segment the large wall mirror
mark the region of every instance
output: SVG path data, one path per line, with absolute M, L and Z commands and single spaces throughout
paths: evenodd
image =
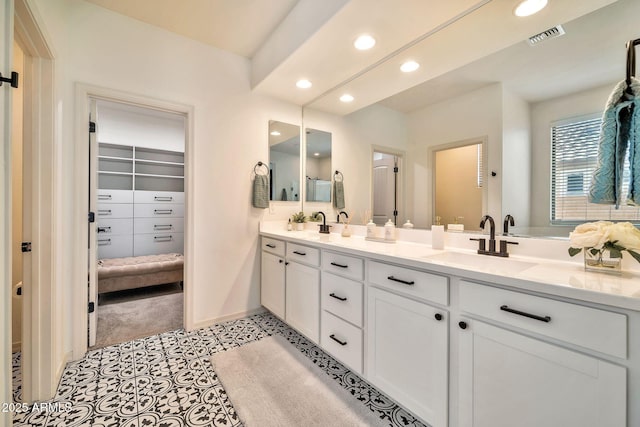
M 640 30 L 637 23 L 640 15 L 640 0 L 618 0 L 573 20 L 561 22 L 564 34 L 532 46 L 526 39 L 500 50 L 438 75 L 407 90 L 345 115 L 335 108 L 332 123 L 327 119 L 330 102 L 340 103 L 330 94 L 305 107 L 305 119 L 323 118 L 323 126 L 334 133 L 334 164 L 349 177 L 348 208 L 355 213 L 354 223 L 364 216 L 359 213 L 371 210 L 377 194 L 371 164 L 372 147 L 378 146 L 406 152 L 403 168 L 405 174 L 405 213 L 417 228 L 429 228 L 438 214 L 446 225 L 462 215 L 466 230 L 478 230 L 482 214 L 490 214 L 500 224 L 507 213 L 515 216 L 517 233 L 540 236 L 567 236 L 573 226 L 558 226 L 551 221 L 551 154 L 550 125 L 556 121 L 592 114 L 601 114 L 613 87 L 625 77 L 626 41 L 640 37 Z M 485 174 L 482 197 L 461 197 L 465 205 L 475 208 L 468 212 L 460 205 L 449 212 L 439 208 L 438 194 L 455 195 L 462 194 L 455 178 L 463 168 L 457 161 L 448 166 L 434 167 L 430 155 L 435 147 L 479 137 L 484 140 L 483 150 Z M 358 87 L 359 77 L 384 76 L 374 70 L 346 82 L 339 90 L 358 98 L 358 90 L 372 92 L 395 81 L 378 80 L 365 87 Z M 440 171 L 453 172 L 453 176 L 437 178 Z M 451 184 L 438 192 L 434 183 Z M 477 172 L 477 165 L 469 168 L 474 176 Z M 398 72 L 394 79 L 407 78 Z
M 269 123 L 269 158 L 270 180 L 270 200 L 275 201 L 289 201 L 296 202 L 300 201 L 301 190 L 300 185 L 300 152 L 301 148 L 300 141 L 300 126 L 271 120 Z
M 332 136 L 330 132 L 309 128 L 305 128 L 306 154 L 305 172 L 306 176 L 305 201 L 310 202 L 331 202 L 332 152 Z

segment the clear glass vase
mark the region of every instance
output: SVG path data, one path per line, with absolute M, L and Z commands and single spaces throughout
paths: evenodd
M 584 254 L 584 267 L 586 271 L 601 272 L 613 274 L 621 274 L 622 257 L 611 257 L 610 251 L 607 249 L 602 249 L 598 251 L 593 250 L 590 248 L 586 248 L 583 250 Z

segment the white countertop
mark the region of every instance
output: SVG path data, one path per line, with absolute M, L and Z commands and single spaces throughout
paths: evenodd
M 399 263 L 410 267 L 419 268 L 472 280 L 585 301 L 621 308 L 640 311 L 640 274 L 636 271 L 625 271 L 620 275 L 586 272 L 579 256 L 575 261 L 556 261 L 542 258 L 518 255 L 512 255 L 507 258 L 479 255 L 473 250 L 460 248 L 432 249 L 430 244 L 401 241 L 394 243 L 385 243 L 366 240 L 363 236 L 342 237 L 339 233 L 324 235 L 312 230 L 298 231 L 286 231 L 285 226 L 261 225 L 260 235 L 313 246 L 325 249 L 339 251 L 383 261 Z M 521 241 L 520 246 L 537 244 L 532 240 Z

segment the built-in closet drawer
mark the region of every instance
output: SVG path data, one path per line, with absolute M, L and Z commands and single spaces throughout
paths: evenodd
M 460 281 L 460 310 L 512 326 L 621 358 L 627 358 L 627 316 L 625 315 L 575 304 L 474 283 L 466 281 Z
M 356 280 L 363 280 L 364 272 L 364 261 L 360 258 L 350 256 L 328 251 L 323 251 L 322 258 L 322 270 L 331 272 Z
M 363 360 L 363 334 L 362 330 L 337 317 L 326 311 L 322 311 L 321 318 L 321 333 L 320 344 L 322 348 L 331 354 L 358 374 L 362 374 Z
M 97 189 L 97 199 L 98 203 L 133 203 L 133 191 L 129 190 L 119 190 Z
M 355 281 L 338 276 L 334 274 L 323 271 L 321 277 L 321 305 L 322 309 L 330 312 L 350 322 L 359 327 L 363 326 L 363 284 Z
M 290 260 L 316 267 L 320 265 L 320 250 L 318 249 L 289 242 L 286 247 L 286 258 Z
M 262 249 L 271 253 L 278 256 L 285 257 L 285 242 L 279 240 L 273 239 L 266 237 L 262 237 Z
M 158 234 L 136 234 L 133 236 L 134 240 L 134 251 L 136 256 L 165 253 L 183 253 L 183 245 L 184 237 L 183 233 L 160 233 Z
M 394 265 L 373 261 L 368 263 L 368 279 L 370 283 L 379 286 L 443 305 L 448 305 L 448 278 L 443 276 L 438 275 Z
M 154 203 L 148 204 L 134 204 L 134 217 L 155 217 L 159 218 L 176 217 L 184 217 L 184 205 L 180 204 L 162 203 L 164 204 Z
M 184 192 L 147 191 L 136 190 L 133 195 L 135 203 L 184 203 Z
M 129 203 L 99 203 L 97 211 L 98 218 L 100 222 L 104 219 L 109 218 L 129 218 L 133 217 L 133 204 Z
M 130 235 L 133 233 L 133 218 L 126 218 L 104 219 L 101 218 L 96 228 L 98 239 L 102 236 L 111 235 L 121 235 L 125 234 Z
M 177 233 L 184 233 L 184 218 L 169 217 L 167 218 L 135 218 L 133 221 L 134 232 L 137 234 L 164 233 L 168 232 Z
M 133 235 L 122 235 L 100 236 L 100 234 L 97 238 L 98 259 L 128 257 L 133 256 Z

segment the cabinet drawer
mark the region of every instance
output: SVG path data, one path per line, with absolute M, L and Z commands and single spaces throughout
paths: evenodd
M 115 235 L 129 235 L 133 234 L 133 218 L 118 218 L 116 219 L 100 219 L 96 228 L 98 239 L 104 236 Z
M 184 236 L 183 233 L 159 233 L 157 234 L 136 234 L 133 236 L 134 240 L 134 256 L 168 253 L 183 253 Z
M 326 311 L 322 311 L 321 316 L 321 336 L 320 343 L 321 347 L 358 374 L 362 374 L 363 358 L 363 331 Z
M 184 192 L 154 191 L 144 191 L 136 190 L 133 195 L 135 203 L 171 203 L 184 204 Z
M 465 281 L 460 281 L 460 308 L 464 311 L 543 335 L 607 354 L 621 358 L 627 358 L 627 319 L 625 315 L 579 305 L 473 283 Z
M 134 204 L 134 217 L 160 217 L 164 218 L 169 217 L 184 217 L 184 204 L 177 204 L 165 203 L 163 204 L 153 203 L 151 204 Z
M 136 218 L 133 220 L 134 230 L 135 234 L 164 233 L 170 232 L 173 233 L 184 233 L 184 219 L 172 217 L 170 218 Z
M 99 223 L 102 218 L 129 218 L 133 217 L 133 204 L 129 203 L 98 203 L 98 207 L 97 214 Z
M 322 262 L 322 266 L 323 270 L 335 273 L 356 280 L 363 280 L 364 273 L 363 260 L 360 258 L 349 256 L 333 252 L 323 251 Z
M 273 239 L 266 237 L 262 237 L 262 249 L 266 251 L 270 252 L 276 255 L 283 257 L 285 256 L 285 242 L 279 240 Z
M 296 261 L 301 263 L 313 266 L 319 266 L 320 262 L 320 253 L 319 249 L 309 247 L 292 243 L 288 243 L 286 247 L 286 259 Z
M 369 274 L 368 278 L 370 283 L 427 300 L 444 305 L 448 305 L 448 278 L 442 276 L 398 266 L 373 261 L 369 263 L 368 270 Z
M 129 257 L 133 255 L 133 235 L 115 235 L 113 236 L 98 236 L 97 241 L 98 259 Z
M 323 309 L 332 313 L 350 322 L 359 327 L 363 326 L 363 284 L 355 281 L 340 277 L 331 273 L 323 271 L 321 277 L 321 305 Z
M 97 199 L 98 203 L 133 203 L 133 191 L 129 190 L 117 190 L 97 189 Z

